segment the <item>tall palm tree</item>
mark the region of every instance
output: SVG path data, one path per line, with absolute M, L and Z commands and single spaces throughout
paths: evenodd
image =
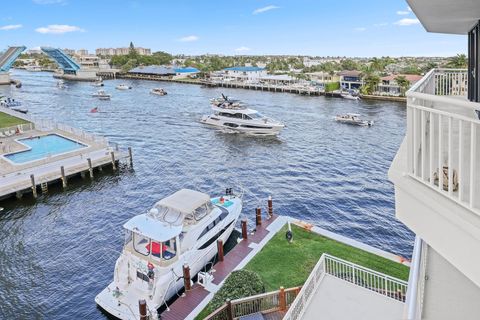
M 410 86 L 410 81 L 405 78 L 405 76 L 397 76 L 395 79 L 400 88 L 400 92 L 402 96 L 405 96 L 405 92 L 407 91 Z
M 468 60 L 465 54 L 458 54 L 455 56 L 450 58 L 448 63 L 447 64 L 448 67 L 453 68 L 467 68 L 468 64 Z

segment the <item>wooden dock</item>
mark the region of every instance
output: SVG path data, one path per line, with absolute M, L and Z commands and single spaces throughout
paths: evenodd
M 15 196 L 20 199 L 26 193 L 32 194 L 35 199 L 41 190 L 42 194 L 48 192 L 48 186 L 55 183 L 60 183 L 65 189 L 68 184 L 68 179 L 76 175 L 93 178 L 96 171 L 102 171 L 103 167 L 108 166 L 117 171 L 119 161 L 126 159 L 132 165 L 132 155 L 130 147 L 127 152 L 120 150 L 116 144 L 109 143 L 107 139 L 87 133 L 81 130 L 46 120 L 41 120 L 1 107 L 0 111 L 30 122 L 25 125 L 14 126 L 19 131 L 12 136 L 1 137 L 0 141 L 3 147 L 0 151 L 0 200 Z M 40 136 L 49 134 L 56 134 L 83 144 L 86 147 L 66 153 L 47 157 L 22 164 L 15 164 L 2 157 L 2 153 L 20 152 L 25 150 L 25 146 L 18 143 L 18 139 Z M 14 131 L 3 127 L 0 131 Z
M 247 240 L 243 240 L 234 247 L 229 253 L 225 255 L 224 261 L 216 263 L 213 267 L 215 271 L 213 274 L 214 277 L 213 284 L 219 287 L 232 271 L 239 269 L 249 260 L 248 258 L 252 251 L 271 233 L 275 234 L 277 230 L 269 230 L 268 227 L 277 220 L 278 216 L 273 214 L 272 219 L 264 220 L 261 226 L 258 226 L 254 234 L 249 236 Z M 176 320 L 193 319 L 196 315 L 195 309 L 200 305 L 206 305 L 213 295 L 214 292 L 208 290 L 199 284 L 195 284 L 190 291 L 187 291 L 185 295 L 178 298 L 173 304 L 169 306 L 170 310 L 162 312 L 160 320 Z

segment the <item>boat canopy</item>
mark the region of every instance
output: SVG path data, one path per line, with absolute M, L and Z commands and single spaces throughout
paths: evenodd
M 168 208 L 181 213 L 185 215 L 190 214 L 196 210 L 199 207 L 210 202 L 210 195 L 198 191 L 187 189 L 181 189 L 173 194 L 159 201 L 155 206 L 157 207 L 159 206 Z
M 156 219 L 152 217 L 147 214 L 142 214 L 134 217 L 125 223 L 123 227 L 128 230 L 142 235 L 149 238 L 157 241 L 162 242 L 170 240 L 178 235 L 182 232 L 182 225 L 176 225 L 165 223 Z

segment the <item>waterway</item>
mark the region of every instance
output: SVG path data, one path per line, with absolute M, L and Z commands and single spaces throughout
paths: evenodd
M 406 119 L 405 105 L 397 102 L 359 101 L 223 88 L 203 88 L 197 85 L 119 80 L 106 81 L 105 90 L 113 95 L 111 101 L 100 101 L 90 96 L 97 89 L 86 83 L 67 82 L 68 89 L 58 89 L 51 73 L 15 71 L 12 76 L 24 83 L 20 89 L 8 86 L 0 87 L 0 93 L 22 101 L 33 115 L 56 120 L 106 137 L 124 147 L 132 146 L 134 154 L 134 170 L 124 167 L 117 174 L 107 173 L 96 177 L 94 181 L 75 181 L 65 192 L 52 190 L 35 201 L 28 198 L 0 203 L 5 208 L 0 216 L 0 319 L 104 319 L 105 315 L 95 306 L 94 297 L 112 280 L 115 261 L 123 243 L 122 225 L 132 216 L 145 212 L 158 200 L 181 188 L 192 188 L 216 195 L 228 187 L 245 190 L 243 214 L 253 221 L 256 206 L 265 208 L 267 196 L 273 195 L 275 213 L 296 217 L 384 250 L 410 258 L 414 235 L 395 218 L 393 185 L 388 181 L 387 172 L 405 133 Z M 240 99 L 266 115 L 285 122 L 287 126 L 278 138 L 252 137 L 223 133 L 199 123 L 201 116 L 210 112 L 208 100 L 222 93 Z M 356 127 L 337 123 L 332 119 L 337 113 L 356 112 L 375 121 L 374 127 Z M 162 97 L 149 94 L 150 89 L 160 86 L 167 90 L 168 95 Z M 114 89 L 120 82 L 132 86 L 132 90 L 120 91 Z M 97 106 L 99 113 L 89 112 Z

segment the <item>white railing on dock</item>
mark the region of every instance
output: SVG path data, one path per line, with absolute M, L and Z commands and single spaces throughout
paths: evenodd
M 4 107 L 0 107 L 0 112 L 2 112 L 10 115 L 33 123 L 35 129 L 41 131 L 46 131 L 59 130 L 73 135 L 81 138 L 86 141 L 95 143 L 108 145 L 109 143 L 107 138 L 89 133 L 81 129 L 76 128 L 50 120 L 38 118 L 34 116 L 26 115 Z
M 480 215 L 480 197 L 476 196 L 480 193 L 480 150 L 478 146 L 480 142 L 480 104 L 471 102 L 466 99 L 467 87 L 467 71 L 463 70 L 434 69 L 407 92 L 407 123 L 408 173 L 411 177 L 435 190 L 468 209 Z
M 342 259 L 324 253 L 319 260 L 306 281 L 300 292 L 283 319 L 286 320 L 294 320 L 301 319 L 311 300 L 314 294 L 321 283 L 325 273 L 349 282 L 390 298 L 403 302 L 405 301 L 405 295 L 407 291 L 407 282 L 395 278 Z

